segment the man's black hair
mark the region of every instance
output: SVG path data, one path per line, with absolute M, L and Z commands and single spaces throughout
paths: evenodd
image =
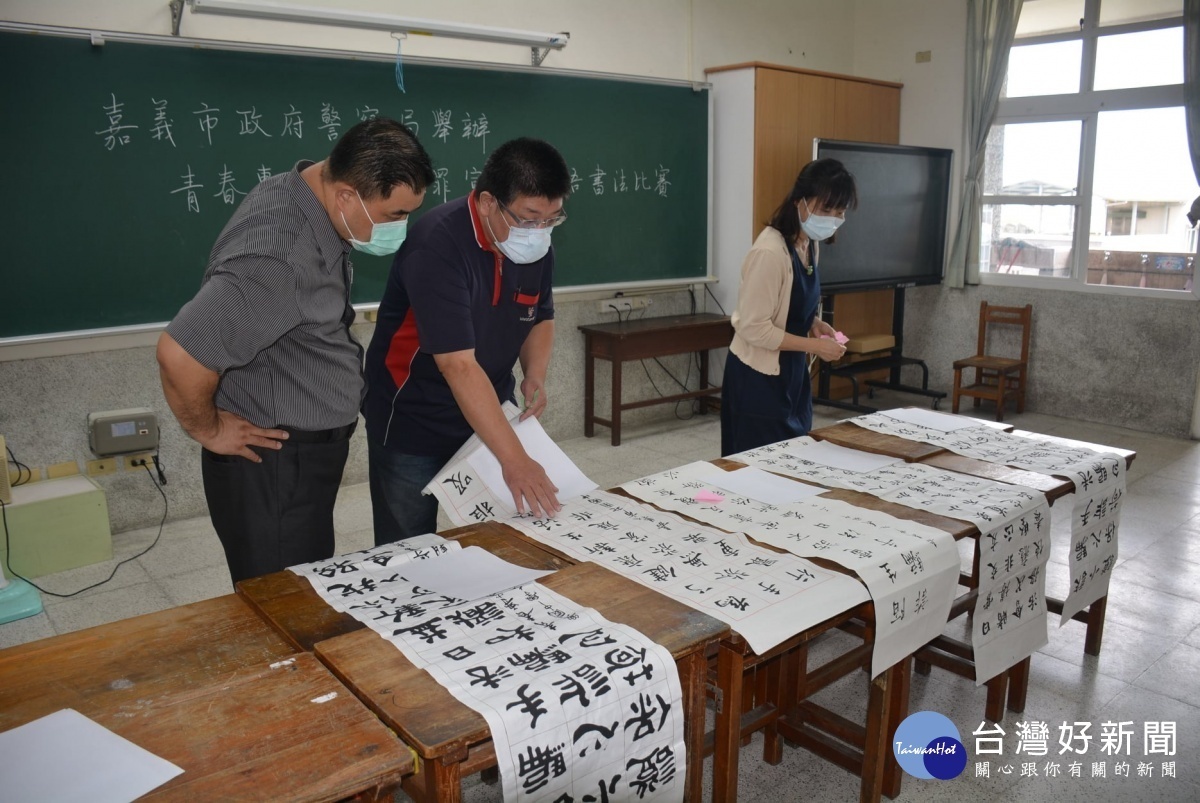
M 421 192 L 434 182 L 435 176 L 429 156 L 414 134 L 398 121 L 386 118 L 374 118 L 357 124 L 345 132 L 334 147 L 327 160 L 328 178 L 334 181 L 344 181 L 357 190 L 364 199 L 387 197 L 396 185 L 402 184 L 417 192 Z
M 523 137 L 506 142 L 492 152 L 476 182 L 476 193 L 488 192 L 505 205 L 511 204 L 517 196 L 552 199 L 565 199 L 570 193 L 571 186 L 569 169 L 561 154 L 547 142 L 537 139 Z

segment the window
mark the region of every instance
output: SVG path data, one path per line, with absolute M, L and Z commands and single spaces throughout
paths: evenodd
M 981 272 L 986 282 L 1175 296 L 1198 294 L 1194 283 L 1198 235 L 1186 217 L 1193 201 L 1200 195 L 1187 146 L 1183 96 L 1183 0 L 1025 0 L 1010 54 L 1007 78 L 987 145 L 981 216 Z

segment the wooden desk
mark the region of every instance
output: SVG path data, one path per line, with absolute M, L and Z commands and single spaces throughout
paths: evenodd
M 877 432 L 845 422 L 813 431 L 809 434 L 819 440 L 826 440 L 847 447 L 902 458 L 909 462 L 919 462 L 956 472 L 1038 490 L 1043 493 L 1051 504 L 1075 491 L 1074 483 L 1068 479 L 961 456 L 939 447 Z M 973 651 L 970 645 L 943 635 L 918 655 L 918 670 L 927 673 L 930 663 L 967 677 L 973 677 Z M 1086 624 L 1085 653 L 1097 657 L 1101 650 L 1107 601 L 1104 596 L 1074 615 L 1073 619 Z M 1009 670 L 1008 709 L 1019 713 L 1024 711 L 1030 661 L 1026 659 Z M 950 615 L 951 620 L 973 608 L 978 586 L 978 551 L 971 575 L 963 575 L 961 583 L 971 590 L 956 601 Z M 1096 445 L 1033 433 L 1022 433 L 1074 447 L 1092 447 Z M 990 685 L 986 717 L 997 722 L 1004 712 L 996 706 Z M 1130 450 L 1103 447 L 1125 459 L 1126 467 L 1130 467 L 1137 454 Z M 1046 602 L 1049 612 L 1062 614 L 1064 601 L 1047 596 Z
M 578 327 L 585 337 L 585 373 L 584 428 L 586 437 L 593 437 L 595 423 L 611 427 L 611 445 L 619 446 L 621 437 L 621 413 L 626 410 L 696 398 L 701 399 L 700 412 L 706 412 L 706 398 L 719 396 L 720 386 L 709 386 L 708 349 L 728 347 L 734 332 L 729 317 L 708 313 L 660 317 Z M 699 389 L 631 403 L 622 403 L 622 361 L 653 358 L 695 352 L 700 358 Z M 595 359 L 609 360 L 612 367 L 611 414 L 608 420 L 595 415 Z
M 390 799 L 391 791 L 414 768 L 410 752 L 312 656 L 298 654 L 234 594 L 0 650 L 0 730 L 7 730 L 69 706 L 186 771 L 143 798 L 158 800 L 338 800 L 358 794 Z M 311 701 L 334 691 L 337 696 L 320 705 Z
M 427 673 L 415 667 L 395 647 L 350 617 L 320 613 L 320 608 L 333 612 L 305 580 L 287 571 L 239 584 L 239 593 L 248 596 L 276 628 L 289 633 L 290 642 L 314 644 L 315 655 L 420 756 L 421 771 L 403 782 L 406 792 L 419 801 L 458 801 L 461 797 L 461 778 L 494 767 L 497 762 L 485 719 L 461 703 Z M 538 582 L 579 603 L 595 609 L 609 620 L 631 626 L 666 648 L 676 660 L 683 694 L 687 767 L 685 800 L 700 801 L 702 778 L 706 651 L 730 631 L 724 624 L 595 564 L 570 565 L 497 522 L 489 522 L 453 530 L 444 535 L 467 545 L 477 545 L 515 563 L 532 568 L 562 569 Z M 330 637 L 340 627 L 343 633 Z
M 758 729 L 764 729 L 764 761 L 775 764 L 781 760 L 780 736 L 861 777 L 860 802 L 877 803 L 883 794 L 893 798 L 899 793 L 902 775 L 888 741 L 908 713 L 911 664 L 901 660 L 877 677 L 870 677 L 875 621 L 875 605 L 869 601 L 798 634 L 760 657 L 736 634 L 722 642 L 717 668 L 718 686 L 727 701 L 734 700 L 724 716 L 741 722 L 740 730 L 725 723 L 718 712 L 716 739 L 742 737 Z M 895 504 L 853 490 L 826 491 L 825 497 L 940 529 L 957 540 L 978 535 L 978 530 L 970 523 Z M 854 723 L 811 700 L 811 696 L 860 668 L 866 672 L 868 709 L 863 724 Z M 817 636 L 836 627 L 862 639 L 862 644 L 816 668 L 808 666 L 809 646 Z M 714 762 L 714 789 L 721 792 L 717 799 L 736 799 L 737 755 L 735 741 L 718 750 Z M 988 699 L 996 709 L 1003 711 L 1007 677 L 1002 676 L 988 683 Z M 742 678 L 758 668 L 752 693 L 744 695 Z M 853 573 L 830 561 L 809 558 L 820 566 L 847 574 Z M 732 471 L 744 464 L 720 458 L 713 464 Z

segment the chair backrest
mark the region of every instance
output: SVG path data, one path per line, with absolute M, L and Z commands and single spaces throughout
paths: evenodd
M 977 353 L 981 355 L 996 356 L 1006 356 L 994 354 L 991 350 L 996 347 L 994 341 L 989 347 L 988 332 L 990 326 L 997 325 L 1004 327 L 1013 326 L 1020 328 L 1020 360 L 1028 363 L 1030 342 L 1032 313 L 1032 305 L 1028 304 L 1023 307 L 1008 307 L 992 305 L 982 300 L 980 308 Z

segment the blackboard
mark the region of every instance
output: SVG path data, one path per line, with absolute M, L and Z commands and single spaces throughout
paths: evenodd
M 558 287 L 703 277 L 707 271 L 709 167 L 709 92 L 703 87 L 571 74 L 422 64 L 404 65 L 405 93 L 397 88 L 394 63 L 382 60 L 228 49 L 154 41 L 112 41 L 96 47 L 87 38 L 0 31 L 0 106 L 4 111 L 0 148 L 7 160 L 0 212 L 7 233 L 0 305 L 0 338 L 168 321 L 198 288 L 212 244 L 240 198 L 264 176 L 288 170 L 300 159 L 324 159 L 338 135 L 365 115 L 389 116 L 410 123 L 430 153 L 441 178 L 429 191 L 424 209 L 467 193 L 491 149 L 514 136 L 538 136 L 558 146 L 578 180 L 566 209 L 571 219 L 554 233 Z M 355 258 L 355 303 L 379 300 L 391 260 L 358 254 Z

